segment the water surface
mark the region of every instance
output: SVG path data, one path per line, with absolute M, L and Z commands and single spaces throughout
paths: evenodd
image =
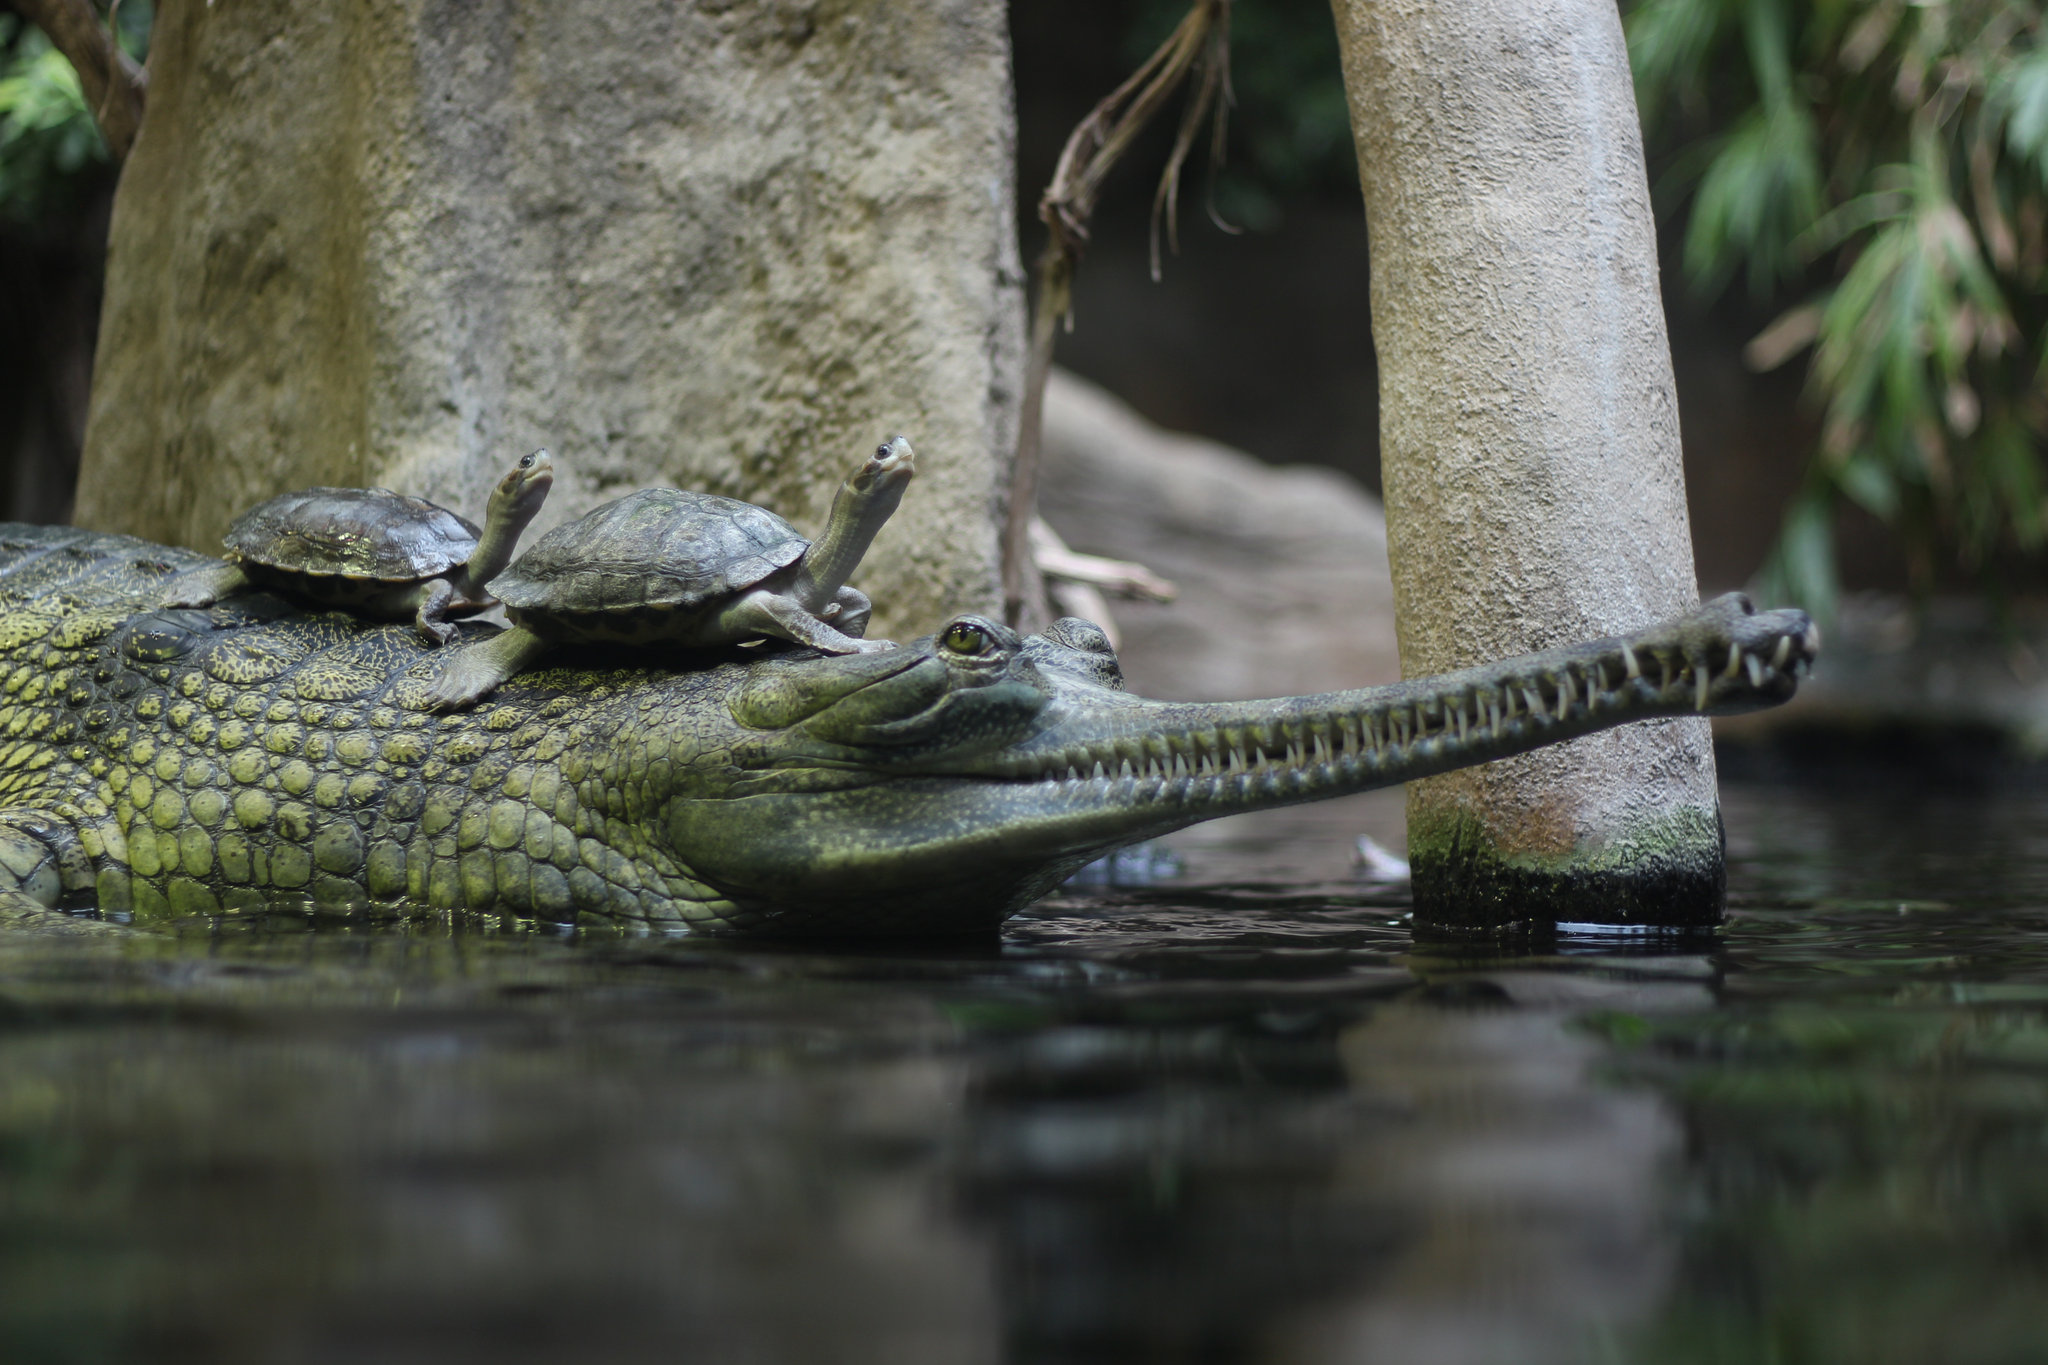
M 191 926 L 173 941 L 0 944 L 0 1361 L 986 1362 L 2036 1362 L 2048 1359 L 2048 790 L 2029 778 L 1960 784 L 1841 766 L 1787 781 L 1726 783 L 1733 912 L 1721 933 L 1683 938 L 1584 935 L 1489 951 L 1415 940 L 1401 898 L 1352 879 L 1347 844 L 1361 830 L 1399 847 L 1398 792 L 1213 825 L 1176 838 L 1177 881 L 1056 896 L 992 942 L 934 947 L 779 947 L 565 935 L 489 924 Z

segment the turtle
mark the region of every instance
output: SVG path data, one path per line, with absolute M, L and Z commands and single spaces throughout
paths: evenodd
M 495 605 L 485 586 L 511 559 L 519 536 L 543 505 L 553 482 L 552 458 L 544 448 L 521 458 L 493 489 L 482 528 L 432 502 L 381 488 L 316 487 L 274 497 L 239 516 L 228 528 L 224 562 L 180 575 L 169 584 L 159 603 L 166 607 L 202 607 L 254 588 L 266 588 L 374 618 L 415 621 L 419 633 L 432 644 L 451 645 L 459 634 L 449 618 L 472 615 Z
M 674 645 L 709 648 L 774 636 L 836 655 L 894 649 L 892 641 L 863 639 L 872 605 L 865 595 L 845 584 L 916 473 L 911 443 L 900 435 L 883 444 L 839 486 L 820 540 L 808 543 L 788 521 L 752 503 L 702 492 L 667 489 L 644 489 L 552 530 L 490 584 L 514 625 L 493 638 L 465 645 L 442 662 L 428 691 L 427 706 L 446 710 L 472 705 L 558 644 Z

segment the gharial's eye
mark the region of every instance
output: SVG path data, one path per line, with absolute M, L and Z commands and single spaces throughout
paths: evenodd
M 981 654 L 989 645 L 988 633 L 978 626 L 967 622 L 957 622 L 949 627 L 942 638 L 943 646 L 953 652 L 964 655 Z

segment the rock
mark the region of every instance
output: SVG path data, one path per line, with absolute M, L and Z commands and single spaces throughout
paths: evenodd
M 838 481 L 864 452 L 897 431 L 916 444 L 920 478 L 857 580 L 879 603 L 876 635 L 924 631 L 950 610 L 994 607 L 997 486 L 1014 444 L 1023 314 L 1012 188 L 1014 141 L 1006 7 L 997 0 L 918 0 L 847 8 L 808 0 L 573 0 L 537 6 L 399 0 L 387 5 L 164 5 L 152 40 L 148 113 L 117 194 L 78 523 L 213 550 L 234 512 L 276 492 L 316 484 L 385 484 L 478 516 L 490 481 L 515 455 L 545 444 L 556 453 L 559 480 L 535 533 L 644 485 L 695 488 L 758 500 L 815 534 Z
M 1119 653 L 1132 690 L 1166 700 L 1223 700 L 1295 694 L 1399 681 L 1383 515 L 1375 499 L 1346 476 L 1318 467 L 1275 468 L 1212 441 L 1159 430 L 1108 393 L 1070 374 L 1055 370 L 1046 394 L 1040 501 L 1044 517 L 1075 550 L 1139 562 L 1178 584 L 1179 596 L 1170 604 L 1119 602 L 1113 607 L 1124 639 Z

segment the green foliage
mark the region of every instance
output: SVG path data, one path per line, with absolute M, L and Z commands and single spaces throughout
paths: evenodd
M 1687 202 L 1683 260 L 1687 278 L 1706 296 L 1722 292 L 1739 272 L 1755 295 L 1798 301 L 1750 345 L 1750 362 L 1766 369 L 1810 348 L 1809 383 L 1824 412 L 1821 444 L 1766 571 L 1769 587 L 1824 613 L 1835 599 L 1832 509 L 1844 498 L 1898 528 L 1918 584 L 1929 586 L 1943 561 L 1985 574 L 2001 553 L 2038 553 L 2048 529 L 2039 446 L 2048 426 L 2043 390 L 2048 256 L 2048 31 L 2041 4 L 2001 0 L 1810 0 L 1642 0 L 1625 15 L 1639 101 L 1652 144 L 1671 158 L 1659 197 Z
M 108 159 L 108 152 L 86 105 L 77 74 L 41 31 L 12 15 L 0 14 L 0 218 L 24 221 L 60 207 L 88 171 Z M 150 4 L 129 3 L 119 10 L 119 31 L 124 49 L 137 56 L 144 50 L 153 14 Z
M 0 40 L 8 54 L 0 69 L 0 215 L 23 220 L 45 211 L 62 193 L 64 186 L 92 162 L 106 160 L 106 150 L 86 107 L 75 71 L 39 31 L 27 29 L 10 16 L 0 16 Z

